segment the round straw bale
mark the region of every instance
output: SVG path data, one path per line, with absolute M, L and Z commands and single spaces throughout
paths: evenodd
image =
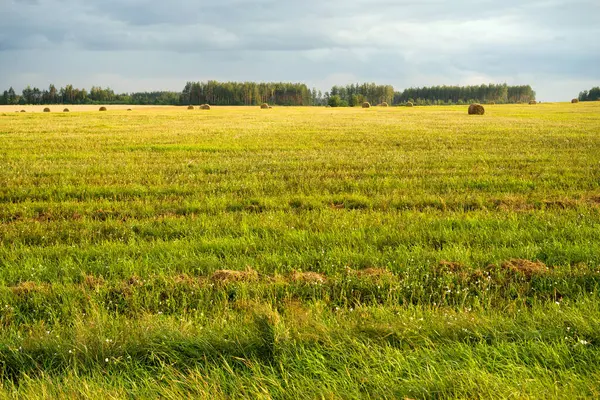
M 468 109 L 468 114 L 471 115 L 484 115 L 485 111 L 484 107 L 482 105 L 478 104 L 471 104 Z

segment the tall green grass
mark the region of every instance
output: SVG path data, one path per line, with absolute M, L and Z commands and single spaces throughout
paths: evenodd
M 126 113 L 0 114 L 0 381 L 3 397 L 23 397 L 385 398 L 546 397 L 600 397 L 600 309 L 600 106 L 595 104 L 488 107 L 484 116 L 469 116 L 463 107 L 340 109 L 278 108 L 267 114 L 247 108 L 216 108 L 205 114 L 171 109 Z M 254 279 L 219 280 L 215 271 L 257 271 Z M 527 260 L 536 262 L 534 270 L 526 270 Z M 309 270 L 322 275 L 302 275 Z

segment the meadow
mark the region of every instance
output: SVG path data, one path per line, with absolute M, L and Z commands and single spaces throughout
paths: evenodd
M 600 102 L 575 104 L 491 105 L 483 116 L 469 116 L 465 106 L 343 108 L 299 107 L 294 108 L 216 107 L 209 111 L 170 107 L 108 107 L 108 112 L 72 107 L 70 112 L 41 113 L 42 108 L 0 107 L 0 398 L 142 397 L 255 398 L 579 398 L 600 397 Z

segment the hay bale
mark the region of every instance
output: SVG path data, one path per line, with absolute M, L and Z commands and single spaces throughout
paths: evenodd
M 66 108 L 62 111 L 64 112 L 68 112 L 71 111 L 67 108 Z
M 267 108 L 271 109 L 274 107 L 270 106 Z
M 24 110 L 19 111 L 22 113 L 23 113 L 27 112 Z
M 574 98 L 574 99 L 571 100 L 571 103 L 574 104 L 579 103 L 579 99 Z
M 468 109 L 468 114 L 471 115 L 484 115 L 485 111 L 484 107 L 482 105 L 478 104 L 474 103 L 476 104 L 471 104 Z
M 107 108 L 103 106 L 99 108 L 99 111 L 107 111 Z
M 128 109 L 126 110 L 128 111 L 132 111 L 132 109 L 130 108 Z
M 495 105 L 495 102 L 493 101 L 491 101 L 486 104 L 490 105 Z
M 534 100 L 532 100 L 528 103 L 531 105 L 535 105 L 538 103 Z
M 383 102 L 379 105 L 382 107 L 387 107 L 390 105 L 386 102 Z
M 413 107 L 414 105 L 413 103 L 409 101 L 409 102 L 406 103 L 406 107 Z
M 201 110 L 210 110 L 211 108 L 209 104 L 203 104 L 198 108 Z
M 189 110 L 194 110 L 194 106 L 192 105 L 190 105 L 186 108 Z
M 262 103 L 264 104 L 261 104 L 260 108 L 263 109 L 269 109 L 269 105 L 266 103 Z
M 43 112 L 50 112 L 51 111 L 49 107 L 48 109 L 47 107 L 43 109 Z
M 364 101 L 366 102 L 362 103 L 362 108 L 371 108 L 371 103 L 367 102 L 369 101 Z

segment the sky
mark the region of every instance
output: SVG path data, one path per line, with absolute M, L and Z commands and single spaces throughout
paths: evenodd
M 364 82 L 393 85 L 396 91 L 411 87 L 438 85 L 461 85 L 489 83 L 530 84 L 541 101 L 565 101 L 577 96 L 579 92 L 600 84 L 600 0 L 506 0 L 502 1 L 430 0 L 179 0 L 0 0 L 0 91 L 12 86 L 19 92 L 27 85 L 47 88 L 51 82 L 58 86 L 69 84 L 88 89 L 93 85 L 109 87 L 118 92 L 161 90 L 181 91 L 187 81 L 270 81 L 303 82 L 324 92 L 336 85 Z

